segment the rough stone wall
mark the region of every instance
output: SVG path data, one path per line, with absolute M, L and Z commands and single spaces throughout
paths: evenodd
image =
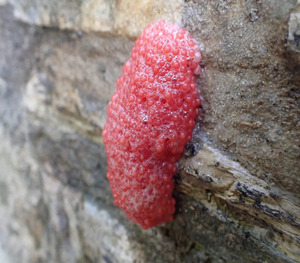
M 59 1 L 0 0 L 0 262 L 54 262 L 296 262 L 300 262 L 300 169 L 299 161 L 300 25 L 300 2 L 295 0 L 210 1 L 206 0 L 185 1 L 181 0 L 163 1 L 138 0 L 106 1 L 87 0 Z M 201 77 L 197 81 L 203 102 L 193 137 L 179 163 L 174 194 L 177 201 L 175 220 L 163 226 L 144 231 L 126 219 L 122 211 L 114 206 L 106 177 L 106 159 L 101 136 L 106 116 L 106 108 L 123 64 L 129 57 L 134 40 L 146 25 L 161 18 L 183 25 L 196 39 L 201 47 L 203 57 Z

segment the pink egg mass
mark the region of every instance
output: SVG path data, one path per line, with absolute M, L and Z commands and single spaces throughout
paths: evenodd
M 117 81 L 117 88 L 109 103 L 107 111 L 107 120 L 102 134 L 107 155 L 108 167 L 107 176 L 109 180 L 115 204 L 125 211 L 127 217 L 145 229 L 173 220 L 173 215 L 175 211 L 175 200 L 172 196 L 174 185 L 173 177 L 176 172 L 176 163 L 183 153 L 186 143 L 190 140 L 201 101 L 196 87 L 194 75 L 200 73 L 199 63 L 201 59 L 201 55 L 198 45 L 188 32 L 176 25 L 161 20 L 148 26 L 135 42 L 130 58 L 123 67 L 123 72 Z

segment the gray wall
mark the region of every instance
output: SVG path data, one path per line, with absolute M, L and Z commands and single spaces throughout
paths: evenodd
M 0 262 L 56 262 L 285 262 L 299 262 L 300 218 L 299 136 L 300 48 L 300 3 L 295 0 L 234 1 L 184 0 L 160 1 L 141 0 L 107 1 L 86 0 L 58 1 L 0 0 Z M 128 59 L 135 39 L 146 25 L 161 18 L 180 24 L 198 41 L 202 52 L 202 72 L 197 84 L 203 103 L 191 143 L 186 146 L 185 152 L 179 163 L 179 170 L 175 177 L 176 185 L 174 196 L 177 202 L 175 220 L 165 225 L 144 231 L 129 221 L 120 209 L 114 206 L 106 175 L 106 158 L 101 136 L 106 117 L 106 107 L 113 92 L 123 64 Z

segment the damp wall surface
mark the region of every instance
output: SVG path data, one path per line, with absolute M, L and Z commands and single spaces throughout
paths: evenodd
M 0 262 L 7 262 L 191 262 L 299 262 L 300 222 L 299 119 L 300 55 L 299 43 L 300 33 L 300 3 L 296 1 L 180 1 L 128 1 L 56 1 L 0 0 Z M 144 231 L 129 221 L 120 209 L 114 206 L 106 174 L 106 158 L 101 135 L 106 118 L 106 108 L 124 64 L 138 35 L 148 24 L 162 18 L 181 25 L 198 41 L 202 54 L 202 72 L 196 83 L 203 101 L 193 137 L 179 163 L 174 196 L 177 202 L 175 220 L 165 225 Z

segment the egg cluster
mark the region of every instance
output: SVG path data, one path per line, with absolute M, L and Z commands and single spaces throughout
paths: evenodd
M 176 172 L 176 163 L 184 150 L 186 143 L 190 140 L 195 123 L 195 119 L 199 112 L 200 99 L 196 87 L 194 74 L 200 74 L 199 63 L 201 59 L 199 48 L 188 32 L 176 25 L 167 23 L 162 20 L 148 26 L 139 37 L 135 43 L 130 58 L 123 67 L 123 72 L 117 81 L 117 88 L 109 103 L 107 111 L 108 118 L 103 131 L 103 135 L 108 163 L 108 170 L 107 174 L 113 195 L 115 204 L 124 210 L 128 218 L 146 229 L 172 220 L 175 209 L 175 201 L 172 195 L 174 186 L 173 177 Z

